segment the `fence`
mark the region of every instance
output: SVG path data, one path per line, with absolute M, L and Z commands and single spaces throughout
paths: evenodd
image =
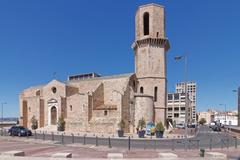
M 59 133 L 49 132 L 51 133 L 43 132 L 38 132 L 34 131 L 32 136 L 21 137 L 24 138 L 28 138 L 45 141 L 46 140 L 51 141 L 56 144 L 63 144 L 61 145 L 72 144 L 93 145 L 97 147 L 106 146 L 110 148 L 115 147 L 121 148 L 125 148 L 129 150 L 134 149 L 145 149 L 143 150 L 150 149 L 154 150 L 161 149 L 167 149 L 172 150 L 183 149 L 187 150 L 198 149 L 202 148 L 211 150 L 214 148 L 222 148 L 222 149 L 226 148 L 233 147 L 237 149 L 240 142 L 236 137 L 227 136 L 227 135 L 221 137 L 217 136 L 207 137 L 199 136 L 195 138 L 181 139 L 138 139 L 129 137 L 119 138 L 98 136 L 92 137 L 88 136 L 85 134 L 79 135 L 81 134 L 73 134 L 67 135 L 63 133 Z M 0 136 L 9 136 L 7 130 L 1 130 Z

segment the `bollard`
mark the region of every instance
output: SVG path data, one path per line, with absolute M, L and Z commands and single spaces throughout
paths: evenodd
M 157 141 L 155 139 L 154 141 L 154 150 L 156 150 L 156 147 L 157 143 L 156 145 Z
M 197 149 L 199 149 L 199 146 L 200 140 L 197 140 Z
M 209 149 L 212 150 L 212 138 L 210 138 Z
M 223 149 L 224 140 L 222 138 L 221 141 L 221 149 Z
M 131 140 L 129 135 L 128 142 L 128 150 L 132 149 L 131 148 Z
M 45 134 L 43 130 L 43 140 L 45 140 Z
M 172 140 L 172 151 L 176 150 L 175 149 L 175 142 L 173 138 Z
M 74 134 L 72 132 L 72 143 L 74 143 Z
M 109 146 L 108 144 L 109 148 L 112 148 L 111 144 L 111 140 L 109 136 L 108 141 Z
M 54 141 L 54 133 L 52 132 L 51 136 L 52 134 L 52 141 Z
M 64 144 L 64 136 L 62 132 L 61 139 L 61 143 Z
M 98 136 L 96 136 L 96 146 L 98 146 Z
M 34 138 L 37 139 L 37 135 L 35 130 L 34 134 Z
M 200 149 L 200 157 L 204 157 L 205 155 L 205 149 Z
M 235 141 L 235 149 L 237 149 L 237 144 L 238 146 L 237 142 L 238 144 L 237 139 L 237 137 L 234 137 Z
M 229 149 L 229 138 L 227 138 L 227 149 Z
M 83 145 L 87 144 L 86 143 L 86 135 L 84 133 L 83 140 Z
M 191 148 L 190 144 L 191 146 L 191 140 L 188 140 L 188 147 L 189 151 Z
M 144 141 L 144 150 L 146 150 L 146 141 Z

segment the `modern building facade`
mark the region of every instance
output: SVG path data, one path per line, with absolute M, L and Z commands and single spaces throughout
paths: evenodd
M 220 123 L 224 125 L 233 126 L 237 126 L 238 124 L 238 118 L 236 114 L 234 115 L 226 113 L 219 113 L 214 116 L 214 121 Z
M 168 93 L 168 97 L 167 114 L 167 119 L 171 119 L 173 123 L 178 124 L 185 124 L 186 107 L 186 103 L 185 99 L 186 97 L 184 93 Z M 190 114 L 188 114 L 187 119 L 188 123 L 191 122 L 191 118 Z M 187 102 L 189 101 L 188 99 Z
M 185 85 L 186 83 L 182 82 L 181 83 L 177 83 L 176 86 L 176 93 L 185 93 L 185 87 L 187 90 L 188 96 L 188 97 L 190 101 L 188 105 L 189 105 L 188 108 L 189 108 L 189 112 L 191 115 L 192 123 L 195 123 L 196 121 L 196 107 L 197 101 L 196 103 L 197 95 L 197 87 L 196 82 L 188 82 L 187 81 L 187 86 L 186 88 Z
M 54 79 L 47 84 L 31 87 L 23 91 L 20 95 L 20 122 L 23 126 L 31 128 L 31 119 L 34 115 L 38 122 L 38 126 L 42 128 L 55 127 L 60 116 L 63 116 L 66 122 L 66 131 L 79 132 L 101 132 L 114 133 L 118 128 L 118 123 L 123 119 L 126 125 L 125 132 L 131 133 L 135 132 L 139 119 L 144 118 L 147 122 L 157 122 L 161 121 L 165 123 L 166 116 L 167 96 L 167 88 L 166 53 L 170 47 L 165 32 L 165 14 L 163 6 L 156 4 L 149 4 L 138 7 L 135 20 L 136 24 L 136 29 L 135 40 L 132 46 L 135 57 L 135 73 L 117 75 L 101 77 L 99 74 L 93 73 L 70 76 L 67 81 L 63 82 Z
M 167 110 L 167 119 L 171 119 L 172 121 L 173 122 L 177 124 L 185 124 L 185 122 L 186 120 L 188 124 L 192 123 L 196 123 L 196 83 L 194 82 L 188 82 L 187 85 L 187 94 L 188 96 L 186 98 L 185 89 L 185 83 L 183 82 L 179 83 L 177 83 L 175 87 L 175 93 L 168 93 Z

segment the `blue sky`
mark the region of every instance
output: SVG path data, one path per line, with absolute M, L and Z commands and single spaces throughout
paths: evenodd
M 236 93 L 231 92 L 240 85 L 240 72 L 239 68 L 240 50 L 239 51 L 240 43 L 240 10 L 239 12 L 240 1 L 236 0 L 203 0 L 199 1 L 185 0 L 161 0 L 157 1 L 141 0 L 123 0 L 119 1 L 107 0 L 102 1 L 78 0 L 65 1 L 61 0 L 44 0 L 38 1 L 26 0 L 22 1 L 16 0 L 1 0 L 0 5 L 0 53 L 1 57 L 0 62 L 0 102 L 8 102 L 4 107 L 4 112 L 5 116 L 18 116 L 19 109 L 18 104 L 18 95 L 22 90 L 31 86 L 47 83 L 53 78 L 53 73 L 56 72 L 59 80 L 66 80 L 68 75 L 80 73 L 95 72 L 103 75 L 107 75 L 134 72 L 134 59 L 131 45 L 134 40 L 134 24 L 135 12 L 138 6 L 143 4 L 155 2 L 164 5 L 166 10 L 166 26 L 167 36 L 170 40 L 171 48 L 168 53 L 168 90 L 173 92 L 175 83 L 183 80 L 184 66 L 183 62 L 177 62 L 173 60 L 174 56 L 187 53 L 189 61 L 189 80 L 193 80 L 197 82 L 198 86 L 198 103 L 197 110 L 204 110 L 211 106 L 222 109 L 219 103 L 226 103 L 228 107 L 232 109 L 236 108 Z

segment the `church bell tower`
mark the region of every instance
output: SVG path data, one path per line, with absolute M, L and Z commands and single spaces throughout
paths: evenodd
M 165 124 L 166 117 L 167 97 L 167 87 L 166 64 L 166 53 L 170 47 L 168 39 L 166 38 L 165 29 L 165 18 L 164 7 L 160 5 L 156 4 L 148 4 L 139 7 L 136 13 L 135 22 L 135 41 L 132 46 L 135 53 L 135 73 L 137 77 L 138 81 L 138 95 L 147 96 L 151 96 L 153 102 L 151 107 L 147 106 L 143 103 L 139 110 L 145 110 L 145 112 L 152 112 L 153 117 L 151 121 L 157 122 L 161 121 Z M 143 107 L 149 107 L 146 109 Z M 149 114 L 147 113 L 143 113 L 141 114 Z M 138 113 L 142 112 L 140 111 Z

